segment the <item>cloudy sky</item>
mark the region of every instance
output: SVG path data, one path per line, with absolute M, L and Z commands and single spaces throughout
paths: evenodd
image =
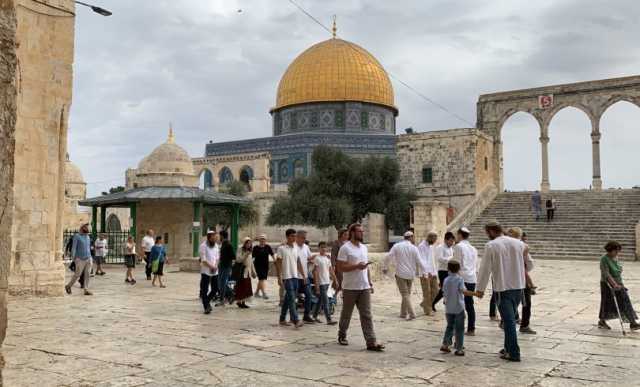
M 268 109 L 274 105 L 277 85 L 288 64 L 310 45 L 329 38 L 329 34 L 286 0 L 91 0 L 113 12 L 112 17 L 102 17 L 80 6 L 77 13 L 74 97 L 71 114 L 69 148 L 72 160 L 83 170 L 90 196 L 124 182 L 124 172 L 166 139 L 169 122 L 173 122 L 177 140 L 193 157 L 203 155 L 205 142 L 235 140 L 269 136 L 272 128 Z M 608 2 L 587 0 L 499 1 L 474 0 L 406 1 L 295 0 L 326 25 L 330 25 L 332 15 L 337 14 L 339 35 L 366 48 L 380 61 L 387 71 L 474 124 L 478 94 L 514 89 L 638 74 L 640 70 L 640 52 L 637 38 L 640 34 L 640 4 L 635 0 Z M 553 188 L 582 188 L 591 184 L 590 124 L 582 113 L 566 108 L 555 118 L 550 127 L 551 184 Z M 605 114 L 602 124 L 602 171 L 605 187 L 640 185 L 640 170 L 632 160 L 640 146 L 640 108 L 621 102 Z M 535 189 L 540 182 L 540 156 L 537 124 L 524 114 L 517 114 L 505 124 L 504 137 L 506 187 L 510 189 Z M 430 104 L 394 80 L 396 103 L 400 111 L 396 127 L 426 131 L 469 126 L 468 124 Z

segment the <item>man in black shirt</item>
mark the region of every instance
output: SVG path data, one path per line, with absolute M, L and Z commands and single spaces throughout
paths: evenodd
M 215 306 L 224 306 L 226 298 L 230 296 L 228 286 L 228 282 L 231 276 L 233 262 L 236 257 L 235 249 L 229 241 L 227 230 L 222 230 L 219 234 L 221 239 L 220 256 L 218 267 L 218 287 L 220 296 L 220 300 Z

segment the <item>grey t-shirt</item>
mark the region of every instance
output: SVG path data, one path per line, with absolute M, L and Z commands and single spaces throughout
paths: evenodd
M 458 314 L 464 311 L 464 298 L 463 291 L 466 291 L 463 278 L 457 274 L 449 273 L 443 284 L 443 294 L 445 301 L 445 314 Z

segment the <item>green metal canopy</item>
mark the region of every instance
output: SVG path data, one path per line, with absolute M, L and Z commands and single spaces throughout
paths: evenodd
M 192 187 L 142 187 L 87 199 L 79 201 L 79 205 L 86 206 L 110 206 L 127 205 L 131 203 L 137 203 L 143 200 L 182 200 L 206 204 L 219 205 L 228 204 L 245 205 L 250 203 L 249 199 L 243 197 L 226 194 L 210 190 L 204 190 Z
M 198 240 L 198 236 L 201 230 L 197 225 L 201 221 L 201 206 L 219 206 L 228 207 L 233 210 L 233 217 L 231 229 L 231 242 L 233 246 L 238 246 L 239 212 L 240 206 L 250 204 L 250 200 L 243 197 L 192 187 L 142 187 L 78 201 L 78 205 L 92 207 L 92 231 L 95 237 L 97 227 L 97 208 L 101 207 L 100 220 L 100 229 L 104 232 L 106 221 L 105 216 L 107 207 L 126 207 L 130 208 L 133 224 L 129 233 L 136 237 L 136 208 L 138 203 L 149 200 L 186 201 L 193 203 L 193 216 L 194 226 L 192 230 L 193 240 Z M 197 257 L 198 249 L 197 243 L 193 243 L 193 255 Z

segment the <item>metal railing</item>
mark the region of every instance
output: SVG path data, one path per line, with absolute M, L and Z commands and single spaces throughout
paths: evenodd
M 129 235 L 129 231 L 110 231 L 103 233 L 106 236 L 107 242 L 107 254 L 105 258 L 105 263 L 110 264 L 121 264 L 125 262 L 126 247 L 127 239 Z M 63 249 L 66 257 L 70 249 L 70 245 L 68 246 L 72 238 L 79 230 L 66 230 L 63 235 Z M 90 235 L 92 247 L 95 241 L 93 235 Z M 92 249 L 92 255 L 93 253 L 93 247 Z

